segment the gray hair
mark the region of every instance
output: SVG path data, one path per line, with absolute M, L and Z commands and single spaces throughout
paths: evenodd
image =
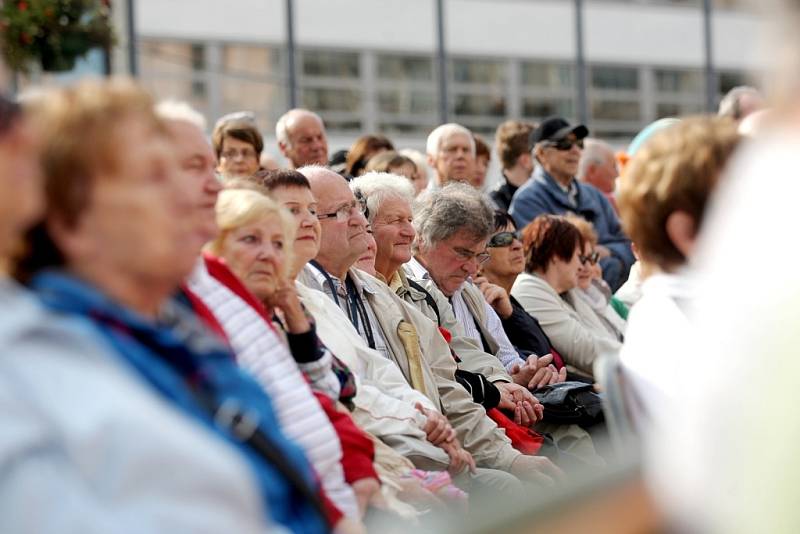
M 295 108 L 288 111 L 280 117 L 276 124 L 275 130 L 278 143 L 291 148 L 291 144 L 289 136 L 289 124 L 302 116 L 313 116 L 324 128 L 324 123 L 319 115 L 309 110 L 301 108 Z
M 427 139 L 426 150 L 427 155 L 431 157 L 436 157 L 443 141 L 454 135 L 459 134 L 467 136 L 470 140 L 471 150 L 474 157 L 475 153 L 475 142 L 471 131 L 462 125 L 455 123 L 446 123 L 435 128 L 429 135 Z
M 614 158 L 614 152 L 611 146 L 607 143 L 601 140 L 587 137 L 584 141 L 584 148 L 582 152 L 576 177 L 581 181 L 585 177 L 586 173 L 591 165 L 603 165 L 609 157 Z
M 489 237 L 494 232 L 494 209 L 478 190 L 467 184 L 455 182 L 433 191 L 426 191 L 417 198 L 413 205 L 414 226 L 419 237 L 415 244 L 417 248 L 429 248 L 461 231 L 465 231 L 479 240 Z
M 207 126 L 207 122 L 205 117 L 188 103 L 180 100 L 169 99 L 159 102 L 156 106 L 156 114 L 162 119 L 170 121 L 182 121 L 187 122 L 197 127 L 205 133 Z
M 741 109 L 741 100 L 743 96 L 752 95 L 761 98 L 761 93 L 755 88 L 748 86 L 737 86 L 732 89 L 724 96 L 720 102 L 718 113 L 719 116 L 725 116 L 737 120 L 741 119 L 742 110 Z
M 384 202 L 393 199 L 404 201 L 411 205 L 414 199 L 414 188 L 412 184 L 407 178 L 386 172 L 368 172 L 361 176 L 353 179 L 350 183 L 350 188 L 357 196 L 358 192 L 365 197 L 368 211 L 368 220 L 371 224 L 375 217 L 379 213 Z

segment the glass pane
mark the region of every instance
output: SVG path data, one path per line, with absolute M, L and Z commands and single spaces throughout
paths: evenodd
M 255 78 L 271 78 L 275 76 L 284 76 L 280 66 L 278 50 L 262 46 L 230 45 L 223 45 L 222 56 L 222 68 L 224 72 L 237 75 L 251 76 Z
M 362 132 L 362 125 L 361 121 L 355 119 L 349 120 L 329 120 L 325 118 L 324 113 L 322 117 L 328 132 Z
M 357 53 L 322 51 L 302 51 L 301 56 L 302 71 L 304 75 L 313 76 L 345 78 L 359 78 L 359 59 Z
M 426 136 L 435 128 L 435 124 L 424 124 L 408 123 L 383 121 L 378 124 L 380 132 L 389 135 L 394 134 L 407 135 Z
M 656 84 L 658 91 L 665 92 L 699 93 L 703 90 L 703 77 L 699 71 L 679 70 L 655 70 Z
M 573 69 L 570 65 L 563 65 L 547 63 L 539 63 L 521 62 L 521 80 L 523 85 L 551 88 L 572 88 L 574 84 Z
M 431 58 L 408 56 L 382 55 L 377 55 L 377 70 L 379 79 L 400 80 L 412 80 L 433 81 L 433 66 Z
M 360 111 L 360 106 L 361 96 L 360 91 L 348 89 L 316 88 L 309 88 L 307 87 L 302 89 L 302 97 L 303 107 L 317 111 L 345 111 L 356 112 Z
M 572 100 L 566 99 L 553 99 L 534 97 L 524 97 L 522 101 L 522 113 L 524 117 L 541 118 L 556 115 L 563 117 L 571 117 L 573 114 L 573 104 Z
M 656 107 L 656 112 L 657 118 L 670 117 L 676 117 L 695 114 L 702 113 L 703 109 L 703 105 L 699 103 L 658 103 Z
M 504 96 L 460 94 L 455 96 L 454 101 L 454 112 L 458 115 L 481 115 L 497 117 L 504 117 L 506 114 L 506 101 Z
M 606 140 L 613 139 L 628 140 L 633 138 L 639 133 L 639 129 L 626 129 L 622 128 L 620 129 L 611 129 L 595 130 L 591 131 L 592 138 L 593 137 Z
M 467 128 L 474 133 L 480 134 L 488 138 L 490 138 L 494 136 L 497 127 L 499 123 L 493 123 L 489 124 L 485 123 L 475 123 L 467 120 L 465 121 L 460 121 L 458 122 Z
M 625 120 L 636 121 L 640 120 L 640 104 L 636 101 L 614 101 L 596 100 L 591 102 L 592 117 L 595 119 L 618 120 Z
M 750 84 L 747 74 L 740 72 L 720 72 L 718 76 L 718 85 L 720 94 L 725 94 L 735 87 Z
M 287 108 L 286 97 L 286 92 L 283 85 L 274 83 L 268 81 L 246 80 L 234 77 L 223 77 L 221 80 L 222 114 L 240 110 L 249 110 L 255 113 L 257 122 L 263 131 L 268 131 L 273 127 L 274 123 Z
M 427 114 L 435 112 L 437 99 L 435 93 L 424 91 L 412 91 L 400 89 L 388 90 L 378 91 L 378 109 L 383 112 L 389 113 L 408 114 Z
M 182 74 L 187 75 L 193 73 L 193 45 L 189 43 L 178 43 L 148 40 L 141 40 L 138 47 L 138 54 L 142 75 L 146 76 L 155 72 L 165 74 Z
M 452 77 L 454 81 L 464 83 L 501 83 L 505 82 L 506 76 L 506 64 L 500 61 L 469 59 L 455 59 L 451 61 L 452 73 Z
M 593 88 L 604 89 L 637 90 L 639 86 L 638 75 L 638 69 L 626 67 L 591 67 L 591 84 Z
M 205 92 L 198 91 L 191 77 L 182 78 L 166 77 L 168 78 L 147 76 L 143 73 L 140 80 L 143 84 L 153 95 L 156 101 L 167 99 L 177 99 L 185 101 L 202 113 L 207 114 L 209 111 Z M 204 83 L 201 90 L 205 91 Z

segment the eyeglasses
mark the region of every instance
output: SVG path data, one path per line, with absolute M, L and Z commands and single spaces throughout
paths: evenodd
M 466 263 L 470 261 L 475 260 L 479 266 L 487 262 L 491 257 L 489 253 L 484 251 L 485 252 L 476 253 L 472 251 L 458 247 L 452 247 L 453 251 L 460 260 Z
M 227 159 L 235 160 L 237 156 L 241 156 L 242 159 L 255 158 L 257 153 L 252 149 L 247 148 L 242 150 L 234 149 L 227 149 L 221 153 L 221 156 Z
M 584 143 L 583 139 L 575 140 L 561 139 L 557 141 L 548 141 L 546 144 L 547 147 L 555 148 L 557 150 L 562 151 L 566 151 L 570 150 L 573 146 L 577 146 L 580 150 L 584 148 Z
M 587 261 L 588 262 L 593 265 L 594 265 L 598 262 L 599 258 L 599 252 L 595 251 L 588 255 L 589 256 L 580 254 L 579 259 L 582 265 L 586 265 Z
M 508 231 L 504 231 L 496 234 L 491 238 L 487 244 L 487 247 L 494 248 L 506 247 L 511 245 L 515 239 L 521 241 L 521 231 L 515 231 L 512 232 Z
M 341 206 L 334 211 L 326 214 L 317 214 L 317 220 L 323 220 L 335 217 L 338 222 L 346 222 L 356 209 L 359 214 L 365 214 L 366 210 L 366 199 L 362 197 L 357 197 L 357 198 Z

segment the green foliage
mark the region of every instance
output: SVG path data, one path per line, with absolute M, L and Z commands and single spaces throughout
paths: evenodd
M 12 70 L 28 73 L 31 63 L 38 61 L 46 71 L 70 70 L 76 59 L 84 55 L 93 48 L 110 46 L 115 42 L 110 20 L 110 0 L 0 0 L 0 46 L 5 61 Z

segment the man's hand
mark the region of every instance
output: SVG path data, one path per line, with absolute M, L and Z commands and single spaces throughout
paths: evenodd
M 483 277 L 478 277 L 472 280 L 481 291 L 485 299 L 502 319 L 506 319 L 512 315 L 513 311 L 509 296 L 505 289 L 489 282 L 487 278 Z
M 494 384 L 500 391 L 501 398 L 498 408 L 514 412 L 514 422 L 528 428 L 543 418 L 543 407 L 533 395 L 524 387 L 517 384 L 499 382 Z
M 543 485 L 550 486 L 554 485 L 556 480 L 561 480 L 564 476 L 562 471 L 546 457 L 536 456 L 521 455 L 513 461 L 510 472 L 521 479 L 538 483 Z
M 471 473 L 475 473 L 476 467 L 475 462 L 471 454 L 462 447 L 458 441 L 454 439 L 454 440 L 443 444 L 441 448 L 447 453 L 450 459 L 450 463 L 447 471 L 454 476 L 462 472 L 467 467 Z
M 515 364 L 511 368 L 510 373 L 515 383 L 525 386 L 530 389 L 536 389 L 551 384 L 562 382 L 566 380 L 566 368 L 559 371 L 552 364 L 553 358 L 552 354 L 547 354 L 538 358 L 536 355 L 530 355 L 523 365 Z
M 416 409 L 426 416 L 427 420 L 423 428 L 428 441 L 437 446 L 442 446 L 442 444 L 455 440 L 456 435 L 455 431 L 447 420 L 444 415 L 437 411 L 423 407 L 419 402 L 415 404 Z

